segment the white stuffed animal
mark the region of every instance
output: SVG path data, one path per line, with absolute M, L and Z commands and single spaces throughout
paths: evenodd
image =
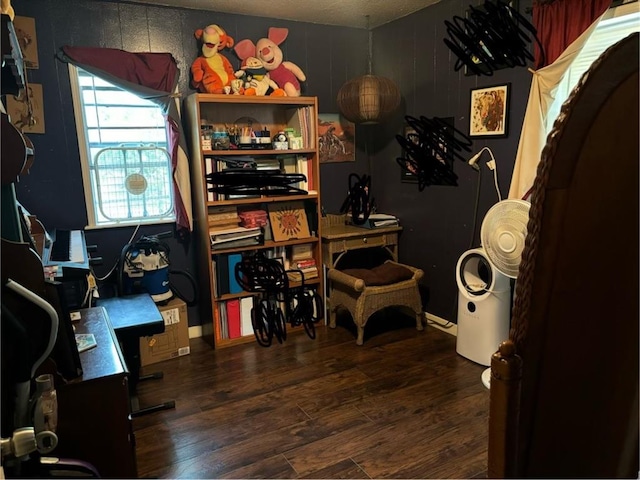
M 304 82 L 306 77 L 302 70 L 295 63 L 288 61 L 283 61 L 283 54 L 279 46 L 287 37 L 288 33 L 288 28 L 282 28 L 270 27 L 267 38 L 262 38 L 254 45 L 252 41 L 248 39 L 243 40 L 237 43 L 234 49 L 241 59 L 247 58 L 250 56 L 254 56 L 260 60 L 267 71 L 270 79 L 283 89 L 287 96 L 300 96 L 301 92 L 300 82 Z
M 235 72 L 235 76 L 243 81 L 244 95 L 251 95 L 264 96 L 272 88 L 271 96 L 285 96 L 284 90 L 280 89 L 276 83 L 267 75 L 267 71 L 260 60 L 252 56 L 250 56 L 242 60 L 241 68 Z

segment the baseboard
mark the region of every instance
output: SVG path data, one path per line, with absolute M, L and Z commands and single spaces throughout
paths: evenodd
M 448 321 L 442 318 L 432 314 L 425 312 L 425 317 L 429 325 L 457 337 L 457 324 Z M 197 338 L 202 337 L 202 326 L 189 326 L 189 338 Z
M 190 326 L 189 329 L 189 338 L 197 338 L 202 337 L 202 326 Z
M 454 323 L 430 313 L 425 312 L 425 316 L 428 325 L 452 335 L 457 337 L 457 324 Z

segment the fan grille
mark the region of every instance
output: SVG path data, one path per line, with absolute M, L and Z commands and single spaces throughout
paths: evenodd
M 511 278 L 516 278 L 517 276 L 526 238 L 530 204 L 522 200 L 504 200 L 494 205 L 487 213 L 482 223 L 481 232 L 481 242 L 489 260 L 498 271 Z

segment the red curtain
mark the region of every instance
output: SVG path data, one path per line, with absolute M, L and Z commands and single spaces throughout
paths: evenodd
M 555 0 L 549 1 L 539 0 L 533 2 L 533 24 L 537 31 L 537 36 L 541 43 L 544 50 L 544 55 L 542 55 L 539 47 L 536 43 L 534 52 L 536 70 L 553 63 L 571 43 L 583 33 L 598 17 L 602 15 L 611 4 L 611 0 Z

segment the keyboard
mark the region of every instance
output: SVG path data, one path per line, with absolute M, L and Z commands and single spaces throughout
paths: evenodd
M 88 256 L 86 246 L 86 242 L 83 230 L 76 230 L 54 229 L 52 236 L 52 243 L 47 249 L 45 246 L 45 254 L 43 260 L 44 266 L 53 265 L 58 265 L 77 266 L 81 268 L 88 268 Z

